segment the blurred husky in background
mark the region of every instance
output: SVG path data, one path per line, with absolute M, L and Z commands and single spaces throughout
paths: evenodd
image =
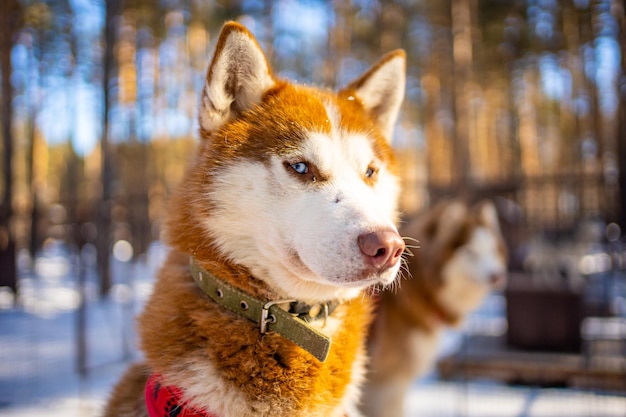
M 396 293 L 388 291 L 379 294 L 375 321 L 372 326 L 368 342 L 370 361 L 362 408 L 363 413 L 370 417 L 395 417 L 403 415 L 403 400 L 409 386 L 413 380 L 427 372 L 435 361 L 440 333 L 445 327 L 458 325 L 466 315 L 480 305 L 488 293 L 495 287 L 503 286 L 505 279 L 507 252 L 501 233 L 495 206 L 487 201 L 470 206 L 456 199 L 441 203 L 424 213 L 408 218 L 400 231 L 401 235 L 417 239 L 421 246 L 408 261 L 409 279 L 402 281 Z

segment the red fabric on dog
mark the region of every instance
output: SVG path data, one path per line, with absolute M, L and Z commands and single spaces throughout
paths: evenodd
M 159 375 L 153 373 L 147 380 L 145 391 L 145 401 L 147 410 L 150 417 L 218 417 L 209 413 L 197 410 L 192 407 L 187 406 L 181 401 L 182 391 L 178 388 L 174 386 L 165 386 L 160 383 Z

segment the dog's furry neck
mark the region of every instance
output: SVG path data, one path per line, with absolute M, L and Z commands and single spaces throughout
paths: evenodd
M 410 270 L 412 277 L 401 285 L 411 288 L 404 289 L 397 294 L 385 293 L 386 303 L 393 305 L 404 314 L 401 315 L 416 327 L 429 331 L 436 331 L 445 326 L 456 326 L 462 319 L 460 315 L 445 308 L 437 299 L 437 285 L 429 275 L 437 273 L 436 271 L 430 271 L 421 267 Z M 422 263 L 416 258 L 413 263 L 414 265 Z M 421 256 L 417 254 L 414 256 Z
M 340 305 L 334 315 L 337 321 L 332 335 L 334 342 L 327 361 L 321 363 L 294 344 L 276 334 L 260 335 L 257 325 L 243 318 L 237 318 L 216 304 L 206 302 L 206 297 L 197 286 L 189 272 L 189 256 L 173 250 L 161 273 L 151 299 L 139 320 L 142 347 L 152 372 L 162 375 L 166 383 L 177 386 L 187 392 L 194 405 L 213 404 L 222 405 L 211 389 L 228 391 L 228 398 L 235 399 L 242 408 L 237 410 L 215 409 L 221 415 L 267 416 L 307 415 L 316 416 L 329 415 L 328 409 L 339 410 L 344 397 L 362 377 L 356 368 L 346 368 L 346 363 L 362 363 L 362 341 L 370 319 L 370 306 L 366 298 L 357 298 Z M 204 260 L 202 264 L 217 273 L 260 297 L 268 292 L 266 286 L 258 280 L 255 284 L 244 285 L 242 276 L 246 271 L 218 261 L 211 263 Z

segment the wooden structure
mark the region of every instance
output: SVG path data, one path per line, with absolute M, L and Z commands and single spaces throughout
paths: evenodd
M 437 367 L 442 379 L 465 379 L 484 378 L 493 379 L 504 383 L 534 385 L 545 387 L 567 387 L 608 391 L 626 392 L 626 332 L 615 337 L 606 337 L 602 334 L 586 335 L 581 353 L 568 353 L 528 351 L 511 348 L 506 342 L 506 336 L 469 336 L 460 350 L 455 353 L 440 360 Z

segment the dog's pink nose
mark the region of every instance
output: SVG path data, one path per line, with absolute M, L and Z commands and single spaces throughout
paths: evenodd
M 400 236 L 395 230 L 389 229 L 384 229 L 363 234 L 358 237 L 358 242 L 361 252 L 365 255 L 369 265 L 378 271 L 381 272 L 394 266 L 399 260 L 405 248 L 404 242 Z

